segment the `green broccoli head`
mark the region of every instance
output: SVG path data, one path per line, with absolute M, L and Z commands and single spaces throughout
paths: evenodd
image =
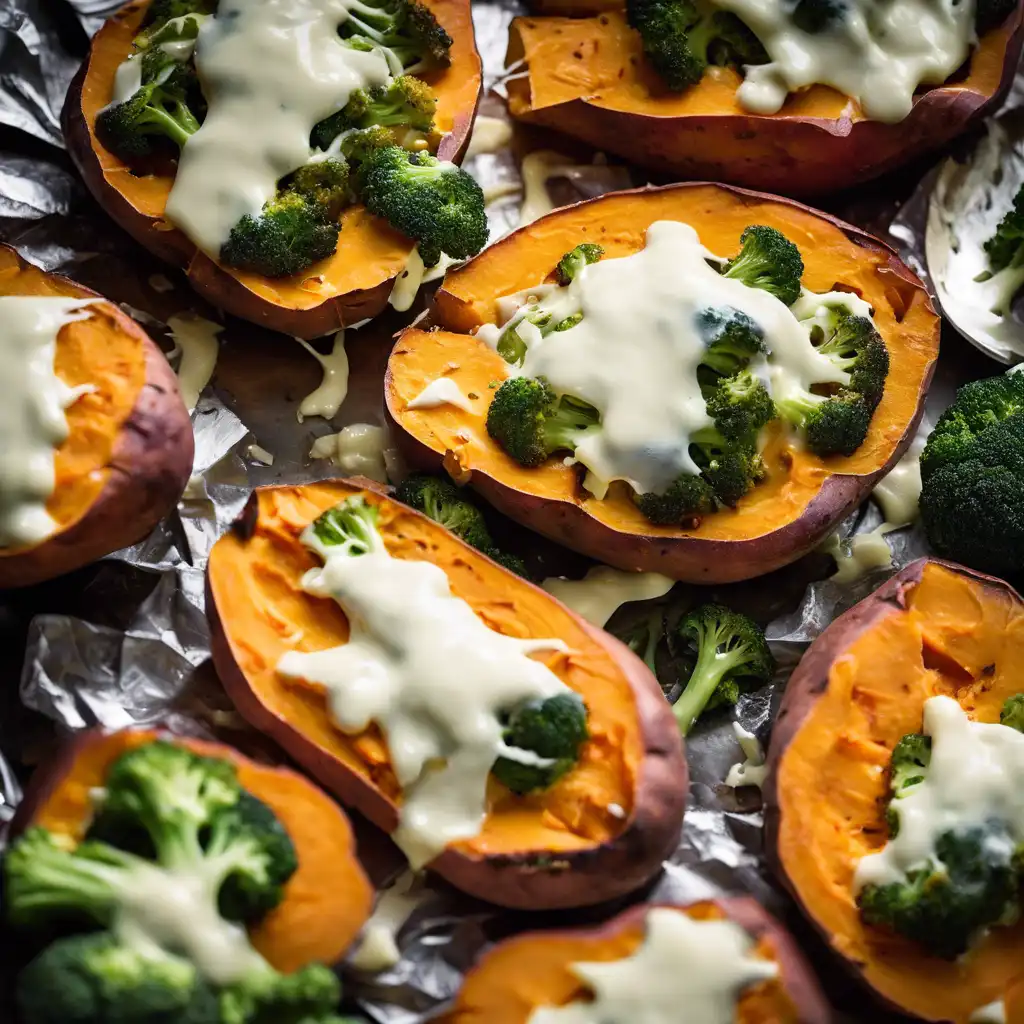
M 341 37 L 351 42 L 381 46 L 390 51 L 404 69 L 417 71 L 450 65 L 451 38 L 430 10 L 414 0 L 361 0 L 349 8 L 348 17 L 339 30 Z
M 348 192 L 349 169 L 345 160 L 333 159 L 326 159 L 308 163 L 293 173 L 286 183 L 283 191 L 296 194 L 330 221 L 336 221 L 349 201 Z
M 321 208 L 294 191 L 280 191 L 274 198 L 265 203 L 259 217 L 245 216 L 235 225 L 220 254 L 222 260 L 226 265 L 271 278 L 288 277 L 307 270 L 313 264 L 332 255 L 336 249 L 340 230 L 337 221 L 329 219 Z
M 872 412 L 867 403 L 861 396 L 851 391 L 842 390 L 831 398 L 802 391 L 776 401 L 776 407 L 781 417 L 803 431 L 808 448 L 816 454 L 823 457 L 835 455 L 850 456 L 863 444 L 869 430 Z
M 503 756 L 496 760 L 492 772 L 498 780 L 515 793 L 522 794 L 550 787 L 576 764 L 582 747 L 588 737 L 586 706 L 576 693 L 562 693 L 545 699 L 527 702 L 512 710 L 509 715 L 504 737 L 505 745 L 549 763 L 533 764 Z
M 741 252 L 724 266 L 723 271 L 724 276 L 741 281 L 750 287 L 762 289 L 774 295 L 787 306 L 792 305 L 799 296 L 804 265 L 800 252 L 796 245 L 775 228 L 761 225 L 748 226 L 741 236 Z
M 537 467 L 556 451 L 574 451 L 584 436 L 599 427 L 599 414 L 591 405 L 567 396 L 558 397 L 543 379 L 514 377 L 505 381 L 497 390 L 490 405 L 486 422 L 488 433 L 514 460 L 527 467 Z
M 384 219 L 395 228 L 418 242 L 420 254 L 426 267 L 436 265 L 442 252 L 454 259 L 465 259 L 476 254 L 486 244 L 488 232 L 483 193 L 479 185 L 470 175 L 453 164 L 441 161 L 425 153 L 410 153 L 397 146 L 370 149 L 362 158 L 355 177 L 357 194 L 371 213 Z
M 810 34 L 818 34 L 837 28 L 848 17 L 848 7 L 847 0 L 797 0 L 792 10 L 791 18 L 796 27 Z
M 466 543 L 486 554 L 493 550 L 493 542 L 482 513 L 466 496 L 465 491 L 445 479 L 425 474 L 416 474 L 406 478 L 397 488 L 396 498 L 439 523 Z
M 120 1024 L 221 1024 L 216 995 L 189 960 L 151 949 L 141 951 L 123 944 L 106 931 L 60 939 L 51 944 L 21 971 L 15 989 L 21 1024 L 93 1024 L 116 1021 Z
M 190 66 L 176 62 L 162 50 L 153 50 L 133 59 L 142 61 L 142 85 L 128 100 L 103 108 L 97 117 L 95 127 L 97 138 L 106 149 L 125 160 L 151 155 L 154 151 L 154 141 L 167 139 L 179 148 L 199 129 L 199 122 L 190 106 L 190 94 L 199 86 L 194 70 Z
M 995 234 L 985 242 L 984 247 L 992 271 L 997 272 L 1012 266 L 1019 266 L 1024 260 L 1024 185 L 1015 196 L 1012 207 L 1004 216 L 997 227 Z
M 711 490 L 717 504 L 732 507 L 760 481 L 764 478 L 765 472 L 763 461 L 752 441 L 729 441 L 713 428 L 707 428 L 692 436 L 689 452 L 701 471 Z
M 706 397 L 706 408 L 720 434 L 727 440 L 745 443 L 752 446 L 758 432 L 777 415 L 775 404 L 764 383 L 744 368 L 732 376 L 723 378 L 711 387 Z
M 925 779 L 931 758 L 931 738 L 923 734 L 908 734 L 901 738 L 892 752 L 890 763 L 889 779 L 890 802 L 886 815 L 890 836 L 895 837 L 899 830 L 899 814 L 893 802 L 906 796 Z
M 517 555 L 493 547 L 485 552 L 491 559 L 509 571 L 528 580 L 533 578 L 524 559 Z
M 684 617 L 678 627 L 678 634 L 693 666 L 683 691 L 672 707 L 681 732 L 686 735 L 703 712 L 722 704 L 735 704 L 742 689 L 764 684 L 770 681 L 775 671 L 775 662 L 762 629 L 747 616 L 721 605 L 711 603 L 702 605 Z
M 342 110 L 318 123 L 312 131 L 311 145 L 325 151 L 338 135 L 345 131 L 381 127 L 389 129 L 406 128 L 427 134 L 433 130 L 437 101 L 434 92 L 427 83 L 413 76 L 403 75 L 393 79 L 389 85 L 373 87 L 369 90 L 355 90 Z
M 354 557 L 385 551 L 383 539 L 378 531 L 379 510 L 359 495 L 342 502 L 323 513 L 308 527 L 312 542 L 324 550 L 342 549 L 346 555 Z
M 337 976 L 327 967 L 315 963 L 290 974 L 281 974 L 270 969 L 253 972 L 240 982 L 219 992 L 219 1024 L 329 1024 L 336 1019 L 333 1014 L 341 998 L 341 987 Z
M 869 318 L 847 314 L 838 316 L 834 332 L 818 346 L 817 351 L 831 360 L 836 366 L 850 375 L 850 381 L 847 389 L 861 397 L 869 410 L 873 412 L 881 400 L 889 370 L 890 362 L 887 347 Z
M 1020 732 L 1024 732 L 1024 693 L 1018 693 L 1008 698 L 1004 703 L 1000 713 L 1000 724 L 1014 729 Z
M 931 547 L 938 554 L 985 572 L 1012 577 L 1024 571 L 1024 417 L 1018 409 L 1024 387 L 1020 374 L 1011 374 L 961 387 L 952 406 L 940 418 L 927 443 L 921 457 L 922 491 L 920 501 L 921 518 Z
M 730 306 L 704 308 L 696 314 L 695 323 L 705 347 L 702 364 L 721 376 L 732 376 L 744 369 L 755 356 L 766 352 L 763 328 L 745 312 Z
M 643 515 L 651 522 L 657 525 L 689 525 L 702 516 L 715 510 L 715 496 L 708 482 L 700 475 L 682 474 L 662 493 L 650 492 L 634 495 L 634 500 Z
M 567 286 L 575 277 L 584 266 L 598 262 L 604 254 L 604 248 L 597 244 L 586 242 L 578 245 L 563 256 L 559 261 L 555 269 L 556 280 L 560 285 Z
M 918 943 L 934 956 L 953 959 L 964 953 L 982 930 L 992 925 L 1012 922 L 1018 916 L 1020 879 L 1015 857 L 1015 844 L 1004 823 L 993 819 L 981 826 L 945 832 L 935 842 L 935 863 L 907 873 L 906 881 L 866 886 L 858 893 L 857 901 L 864 919 L 868 924 L 889 929 Z

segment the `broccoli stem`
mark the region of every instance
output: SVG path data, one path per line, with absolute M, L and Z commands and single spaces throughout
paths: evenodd
M 681 732 L 685 737 L 699 717 L 725 676 L 747 660 L 747 650 L 741 645 L 727 651 L 719 651 L 720 644 L 728 637 L 716 630 L 712 632 L 702 626 L 700 636 L 698 659 L 686 687 L 673 706 L 673 711 Z

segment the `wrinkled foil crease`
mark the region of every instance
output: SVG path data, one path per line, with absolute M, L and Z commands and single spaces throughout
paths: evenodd
M 88 590 L 104 612 L 102 624 L 67 615 L 43 614 L 33 619 L 19 687 L 23 704 L 55 722 L 61 731 L 160 723 L 179 733 L 220 737 L 262 757 L 281 757 L 270 742 L 256 734 L 238 717 L 211 670 L 202 573 L 212 545 L 241 510 L 252 481 L 313 479 L 323 475 L 323 467 L 298 459 L 266 469 L 245 460 L 252 433 L 211 387 L 206 389 L 194 417 L 196 440 L 195 480 L 175 513 L 148 538 L 103 560 Z M 756 790 L 729 791 L 721 781 L 741 755 L 728 718 L 719 715 L 690 739 L 691 793 L 680 843 L 646 897 L 684 901 L 725 892 L 750 892 L 796 929 L 802 922 L 763 868 L 760 803 Z M 529 927 L 585 923 L 606 916 L 622 906 L 535 915 L 498 912 L 435 882 L 400 934 L 401 960 L 395 968 L 372 977 L 348 971 L 348 992 L 371 1017 L 387 1024 L 419 1024 L 449 1001 L 479 950 L 507 934 Z M 86 198 L 60 149 L 33 145 L 29 155 L 0 152 L 0 235 L 45 269 L 87 277 L 98 256 L 125 281 L 167 271 L 106 222 Z M 59 25 L 53 9 L 38 0 L 6 0 L 0 13 L 0 122 L 60 148 L 58 111 L 86 39 L 118 5 L 104 0 L 68 0 L 75 16 Z M 895 568 L 840 587 L 827 579 L 812 583 L 767 630 L 781 669 L 774 683 L 741 699 L 736 718 L 764 742 L 783 682 L 806 646 L 833 618 L 927 549 L 917 527 L 889 535 Z M 473 12 L 488 86 L 502 79 L 508 22 L 522 8 L 506 2 L 475 4 Z M 893 234 L 911 265 L 920 270 L 921 198 L 917 194 L 893 225 Z M 485 186 L 519 178 L 509 153 L 479 155 L 471 168 Z M 21 798 L 19 783 L 0 753 L 0 830 Z M 494 238 L 518 226 L 520 201 L 511 197 L 488 208 Z M 559 202 L 600 193 L 583 174 L 552 188 Z M 870 531 L 882 520 L 870 504 L 842 524 L 843 536 Z M 689 604 L 700 598 L 696 588 L 677 588 Z M 369 866 L 377 877 L 385 860 L 397 861 L 393 851 Z M 834 971 L 818 964 L 835 997 Z M 161 328 L 161 320 L 142 313 L 146 327 Z M 873 1023 L 887 1019 L 872 1011 Z

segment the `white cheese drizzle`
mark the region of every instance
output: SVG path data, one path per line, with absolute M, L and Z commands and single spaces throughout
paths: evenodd
M 874 488 L 873 496 L 879 503 L 886 518 L 886 525 L 893 529 L 908 525 L 915 521 L 919 514 L 919 501 L 922 487 L 920 457 L 930 432 L 930 425 L 924 420 L 913 442 L 899 462 Z
M 180 357 L 177 370 L 183 402 L 190 413 L 194 411 L 202 392 L 212 378 L 219 352 L 218 336 L 224 330 L 221 326 L 206 319 L 192 314 L 178 314 L 169 318 L 167 322 L 175 346 L 168 358 Z
M 423 867 L 452 842 L 478 835 L 486 813 L 486 785 L 493 762 L 510 750 L 503 744 L 500 715 L 522 702 L 570 691 L 556 674 L 529 654 L 568 650 L 560 639 L 519 639 L 489 629 L 466 602 L 453 595 L 445 571 L 431 562 L 392 558 L 378 534 L 369 553 L 354 557 L 320 544 L 311 527 L 301 535 L 304 543 L 323 557 L 324 565 L 305 574 L 302 586 L 309 594 L 335 599 L 349 619 L 350 635 L 346 645 L 317 652 L 288 651 L 278 662 L 277 671 L 286 678 L 298 678 L 324 688 L 332 719 L 344 733 L 357 734 L 376 722 L 387 739 L 391 764 L 403 793 L 398 827 L 392 837 L 415 870 Z
M 448 377 L 440 377 L 430 382 L 419 395 L 409 401 L 407 408 L 411 410 L 435 408 L 444 405 L 452 405 L 467 411 L 473 412 L 473 400 L 463 393 L 455 381 Z
M 1005 1003 L 1001 998 L 974 1010 L 969 1018 L 969 1024 L 1006 1024 L 1007 1019 Z
M 311 159 L 310 132 L 319 121 L 341 108 L 356 89 L 385 84 L 390 78 L 389 62 L 382 51 L 361 52 L 344 45 L 336 29 L 347 19 L 352 0 L 221 0 L 217 13 L 202 23 L 195 51 L 195 62 L 209 108 L 202 125 L 183 147 L 164 215 L 208 255 L 217 258 L 234 225 L 245 215 L 258 216 L 264 203 L 276 193 L 278 179 L 306 164 Z
M 747 730 L 737 722 L 733 722 L 733 731 L 745 757 L 745 762 L 734 764 L 730 769 L 724 781 L 725 785 L 732 788 L 747 786 L 754 786 L 761 790 L 767 775 L 764 751 L 755 734 Z
M 769 114 L 779 111 L 789 94 L 815 84 L 829 85 L 857 101 L 868 118 L 891 123 L 902 121 L 910 112 L 915 90 L 921 85 L 940 85 L 964 63 L 974 39 L 974 4 L 968 0 L 956 3 L 945 0 L 846 0 L 844 18 L 833 28 L 813 34 L 801 30 L 792 21 L 792 0 L 715 0 L 715 6 L 734 12 L 757 34 L 769 55 L 770 63 L 745 67 L 745 80 L 736 94 L 742 106 L 756 113 Z
M 389 439 L 386 431 L 381 427 L 364 423 L 347 425 L 341 432 L 317 438 L 309 452 L 312 459 L 329 459 L 348 475 L 358 475 L 384 483 L 388 482 L 389 477 L 386 467 L 386 443 Z
M 884 536 L 895 528 L 892 524 L 884 523 L 870 531 L 841 539 L 838 533 L 831 534 L 822 544 L 819 549 L 835 558 L 837 569 L 828 579 L 837 584 L 847 584 L 858 580 L 872 571 L 892 568 L 892 551 Z
M 40 543 L 58 528 L 45 506 L 56 485 L 54 452 L 69 435 L 65 410 L 92 387 L 71 388 L 58 378 L 54 368 L 58 333 L 67 324 L 91 316 L 83 310 L 95 300 L 55 297 L 2 296 L 0 306 L 0 433 L 0 547 Z
M 936 838 L 951 829 L 979 826 L 992 817 L 1004 821 L 1015 843 L 1024 838 L 1024 789 L 1019 782 L 1024 776 L 1024 734 L 1006 725 L 972 722 L 958 702 L 948 696 L 934 696 L 924 703 L 923 732 L 932 738 L 930 763 L 924 780 L 892 804 L 899 816 L 899 831 L 879 852 L 861 858 L 854 873 L 855 892 L 869 884 L 885 884 L 902 881 L 909 871 L 929 865 L 934 860 Z
M 617 961 L 573 963 L 569 970 L 593 991 L 593 1001 L 576 1001 L 560 1007 L 540 1007 L 531 1013 L 527 1024 L 677 1024 L 683 1017 L 688 1024 L 734 1024 L 738 997 L 750 986 L 778 977 L 778 965 L 751 955 L 755 943 L 743 928 L 729 920 L 695 920 L 677 910 L 657 906 L 646 913 L 644 942 L 634 955 Z
M 763 371 L 776 399 L 819 382 L 847 383 L 849 377 L 810 343 L 809 330 L 776 296 L 721 275 L 707 261 L 723 262 L 703 247 L 693 226 L 675 221 L 658 221 L 648 228 L 645 248 L 629 256 L 603 260 L 584 267 L 567 287 L 540 285 L 505 302 L 520 311 L 512 317 L 528 350 L 520 372 L 529 377 L 545 377 L 555 392 L 583 399 L 601 412 L 601 428 L 581 439 L 574 458 L 590 471 L 584 485 L 599 497 L 610 480 L 625 480 L 638 492 L 664 492 L 679 475 L 700 472 L 688 451 L 692 434 L 712 424 L 696 376 L 705 348 L 697 324 L 697 313 L 709 307 L 733 307 L 749 315 L 762 329 L 770 354 Z M 583 321 L 571 328 L 545 335 L 524 319 L 530 299 L 557 321 L 581 312 Z M 483 341 L 495 346 L 502 328 L 488 323 L 477 331 Z M 812 296 L 822 303 L 828 296 Z
M 588 571 L 582 580 L 574 580 L 558 577 L 545 579 L 541 584 L 542 588 L 592 624 L 603 627 L 621 605 L 631 602 L 656 599 L 668 593 L 676 581 L 657 573 L 634 573 L 621 571 L 607 566 L 596 566 Z
M 466 162 L 478 155 L 496 153 L 508 147 L 512 141 L 513 133 L 510 121 L 487 115 L 478 115 L 475 119 L 469 145 L 465 157 Z
M 378 972 L 389 969 L 397 964 L 401 957 L 397 942 L 398 934 L 409 918 L 430 892 L 423 887 L 423 875 L 406 870 L 387 888 L 380 893 L 370 918 L 363 927 L 358 946 L 348 958 L 347 963 L 359 971 Z
M 322 380 L 320 385 L 301 402 L 297 415 L 298 422 L 302 423 L 306 417 L 318 416 L 329 419 L 337 413 L 348 393 L 349 362 L 345 346 L 344 328 L 334 334 L 331 353 L 327 354 L 320 353 L 307 342 L 299 338 L 294 339 L 303 347 L 319 362 L 322 368 Z
M 603 154 L 597 153 L 592 164 L 576 164 L 562 154 L 548 150 L 538 150 L 528 154 L 523 158 L 520 169 L 522 183 L 523 199 L 520 215 L 520 226 L 531 223 L 555 209 L 556 205 L 549 194 L 548 183 L 552 179 L 563 178 L 573 183 L 586 195 L 598 195 L 613 191 L 631 188 L 633 184 L 628 170 L 622 167 L 609 165 Z

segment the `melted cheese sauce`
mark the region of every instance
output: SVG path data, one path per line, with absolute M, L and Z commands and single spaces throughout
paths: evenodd
M 728 920 L 695 920 L 676 910 L 658 907 L 646 913 L 644 942 L 634 955 L 617 961 L 572 964 L 570 969 L 593 994 L 592 1001 L 576 1001 L 560 1007 L 540 1007 L 531 1013 L 528 1024 L 679 1024 L 683 1007 L 686 1024 L 734 1024 L 738 997 L 749 987 L 778 976 L 777 964 L 751 955 L 755 943 L 743 928 Z
M 320 437 L 314 442 L 309 457 L 316 459 L 329 459 L 349 476 L 362 476 L 384 483 L 388 483 L 389 475 L 387 471 L 385 442 L 389 439 L 387 433 L 382 427 L 364 423 L 357 423 L 345 427 L 341 432 Z
M 478 115 L 474 122 L 471 136 L 465 159 L 468 160 L 479 155 L 496 153 L 508 147 L 513 139 L 512 123 L 508 120 L 486 115 Z
M 931 428 L 923 422 L 908 451 L 896 465 L 874 488 L 873 496 L 879 503 L 886 518 L 886 525 L 892 529 L 912 524 L 919 516 L 919 502 L 922 486 L 920 466 L 920 458 Z
M 398 933 L 423 899 L 429 894 L 422 886 L 423 876 L 407 870 L 381 893 L 370 917 L 364 926 L 358 946 L 346 962 L 358 970 L 369 972 L 378 972 L 389 969 L 397 964 L 401 957 L 397 942 Z
M 756 736 L 735 721 L 732 727 L 745 758 L 744 762 L 735 764 L 730 769 L 724 781 L 725 785 L 732 788 L 747 786 L 754 786 L 761 790 L 767 775 L 764 751 Z
M 452 405 L 469 412 L 473 412 L 473 400 L 463 393 L 455 381 L 447 377 L 441 377 L 431 382 L 414 398 L 408 404 L 408 409 L 425 409 L 434 408 L 444 405 Z
M 947 696 L 930 697 L 924 704 L 923 732 L 932 738 L 931 761 L 924 780 L 891 804 L 899 816 L 899 832 L 877 853 L 867 855 L 858 862 L 854 877 L 855 892 L 867 885 L 904 881 L 907 872 L 930 864 L 935 858 L 935 840 L 943 833 L 954 828 L 979 826 L 992 817 L 1005 821 L 1015 842 L 1024 837 L 1024 790 L 1019 783 L 1024 776 L 1024 734 L 1004 725 L 972 722 L 957 701 Z
M 383 51 L 359 52 L 344 45 L 336 29 L 348 18 L 349 0 L 221 0 L 216 15 L 207 19 L 200 29 L 194 57 L 209 109 L 202 125 L 182 149 L 175 180 L 166 204 L 165 216 L 207 254 L 216 259 L 236 223 L 245 215 L 258 216 L 264 203 L 276 193 L 278 179 L 306 164 L 312 155 L 309 136 L 316 123 L 344 106 L 352 91 L 386 83 L 389 78 L 389 63 Z
M 189 314 L 179 314 L 169 318 L 167 322 L 175 347 L 169 357 L 180 356 L 177 371 L 182 398 L 189 412 L 193 412 L 204 389 L 212 378 L 219 352 L 218 336 L 224 330 L 221 326 L 201 317 Z
M 560 577 L 545 579 L 540 586 L 569 608 L 593 624 L 603 628 L 619 607 L 629 602 L 650 600 L 662 597 L 671 589 L 675 581 L 658 573 L 634 573 L 621 571 L 607 566 L 596 566 L 588 571 L 582 580 L 571 580 Z
M 548 191 L 548 181 L 557 178 L 564 178 L 580 186 L 584 194 L 599 195 L 607 192 L 628 189 L 633 185 L 629 172 L 623 167 L 609 166 L 601 153 L 596 155 L 593 164 L 575 164 L 562 154 L 548 150 L 538 150 L 528 154 L 523 158 L 520 169 L 522 183 L 523 199 L 520 215 L 520 226 L 527 225 L 557 208 Z
M 70 388 L 61 381 L 54 369 L 58 333 L 65 324 L 90 316 L 82 310 L 95 300 L 55 297 L 2 296 L 0 304 L 0 437 L 0 547 L 39 544 L 58 528 L 45 507 L 56 486 L 54 452 L 69 435 L 64 410 L 91 388 Z
M 836 562 L 836 571 L 828 578 L 833 582 L 839 584 L 851 583 L 876 570 L 892 568 L 892 553 L 884 535 L 896 527 L 884 522 L 875 529 L 867 533 L 854 535 L 842 541 L 838 534 L 831 534 L 821 546 L 821 550 L 833 557 Z
M 582 269 L 567 287 L 539 286 L 528 295 L 513 298 L 520 311 L 511 318 L 528 349 L 520 373 L 530 377 L 544 377 L 556 393 L 582 398 L 601 412 L 601 428 L 586 435 L 575 450 L 575 459 L 590 471 L 585 487 L 600 498 L 609 481 L 624 480 L 637 492 L 664 492 L 679 475 L 700 472 L 688 450 L 693 433 L 712 425 L 696 375 L 705 347 L 695 318 L 705 308 L 731 306 L 749 315 L 762 329 L 770 354 L 763 372 L 776 399 L 816 383 L 845 383 L 849 377 L 813 348 L 806 326 L 775 296 L 721 275 L 707 261 L 722 261 L 704 248 L 692 226 L 675 221 L 658 221 L 648 228 L 645 248 L 630 256 L 599 261 Z M 556 321 L 581 312 L 584 319 L 573 328 L 544 335 L 524 318 L 532 309 L 549 312 Z M 479 337 L 495 347 L 502 329 L 490 323 L 478 329 Z
M 496 758 L 510 751 L 503 743 L 500 715 L 522 702 L 569 691 L 556 675 L 531 653 L 566 651 L 562 640 L 512 638 L 489 629 L 466 602 L 454 596 L 444 570 L 430 562 L 391 558 L 379 534 L 370 553 L 355 557 L 319 544 L 310 526 L 302 535 L 303 542 L 324 558 L 324 567 L 310 570 L 303 579 L 304 590 L 318 597 L 333 598 L 347 615 L 351 631 L 347 644 L 319 652 L 287 651 L 276 664 L 279 674 L 324 688 L 332 719 L 345 734 L 357 735 L 376 722 L 386 738 L 391 763 L 403 795 L 398 827 L 392 837 L 415 870 L 425 866 L 451 842 L 478 836 L 485 817 L 487 780 Z
M 317 416 L 330 419 L 337 413 L 348 393 L 349 362 L 344 343 L 344 329 L 335 333 L 330 354 L 325 355 L 319 352 L 303 339 L 295 338 L 321 365 L 323 374 L 321 384 L 301 401 L 297 416 L 298 422 L 302 423 L 306 417 Z
M 914 91 L 921 85 L 939 85 L 966 61 L 974 35 L 974 4 L 966 0 L 847 0 L 844 18 L 834 27 L 812 35 L 798 28 L 792 21 L 793 4 L 787 0 L 715 0 L 715 5 L 738 15 L 759 36 L 770 58 L 770 63 L 745 68 L 745 79 L 736 94 L 741 105 L 758 114 L 778 113 L 789 94 L 815 84 L 829 85 L 857 101 L 868 118 L 891 123 L 902 121 L 911 111 Z
M 1004 1001 L 1000 999 L 985 1005 L 973 1012 L 970 1018 L 970 1024 L 1006 1024 L 1007 1020 L 1006 1007 Z

